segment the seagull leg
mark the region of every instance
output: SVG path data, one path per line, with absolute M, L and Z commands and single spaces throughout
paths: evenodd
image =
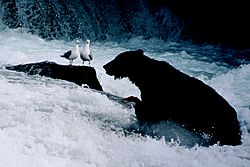
M 72 66 L 73 60 L 70 60 L 69 65 Z

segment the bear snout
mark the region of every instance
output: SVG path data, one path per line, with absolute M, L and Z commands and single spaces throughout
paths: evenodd
M 109 63 L 108 63 L 103 66 L 103 67 L 108 75 L 112 75 L 111 72 L 110 68 L 111 70 Z

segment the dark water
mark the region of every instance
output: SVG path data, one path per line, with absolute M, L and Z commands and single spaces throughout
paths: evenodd
M 42 37 L 48 39 L 60 39 L 69 40 L 77 38 L 89 38 L 93 40 L 113 40 L 117 41 L 127 39 L 136 36 L 143 36 L 146 38 L 161 38 L 165 40 L 175 39 L 178 37 L 181 27 L 178 19 L 171 14 L 166 8 L 158 9 L 151 8 L 148 1 L 116 0 L 103 1 L 99 0 L 77 0 L 73 1 L 69 0 L 43 0 L 45 1 L 31 0 L 27 1 L 21 0 L 14 0 L 8 1 L 4 0 L 1 4 L 4 24 L 12 28 L 22 27 L 33 33 L 37 34 Z

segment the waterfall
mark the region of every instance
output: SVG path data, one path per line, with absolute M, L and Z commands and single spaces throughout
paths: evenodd
M 168 41 L 169 40 L 175 40 L 178 38 L 181 31 L 181 22 L 165 7 L 158 7 L 156 8 L 151 6 L 149 0 L 111 0 L 107 1 L 101 0 L 43 0 L 44 1 L 36 0 L 3 0 L 0 3 L 0 23 L 10 28 L 21 28 L 31 33 L 38 35 L 43 38 L 48 39 L 60 39 L 64 40 L 83 39 L 89 38 L 93 40 L 102 41 L 119 41 L 129 39 L 137 36 L 141 36 L 145 38 L 157 38 Z

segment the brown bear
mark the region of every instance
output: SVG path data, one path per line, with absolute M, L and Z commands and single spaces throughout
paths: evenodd
M 168 63 L 164 61 L 159 61 L 151 58 L 144 55 L 143 50 L 137 50 L 135 51 L 127 51 L 122 53 L 115 57 L 116 58 L 103 66 L 107 74 L 114 77 L 115 79 L 126 77 L 140 89 L 141 93 L 141 100 L 136 100 L 135 109 L 135 113 L 139 121 L 155 123 L 160 121 L 171 120 L 192 131 L 206 137 L 211 145 L 215 144 L 224 145 L 241 145 L 241 131 L 240 126 L 235 109 L 221 96 L 212 88 L 201 81 L 182 72 L 176 69 Z

